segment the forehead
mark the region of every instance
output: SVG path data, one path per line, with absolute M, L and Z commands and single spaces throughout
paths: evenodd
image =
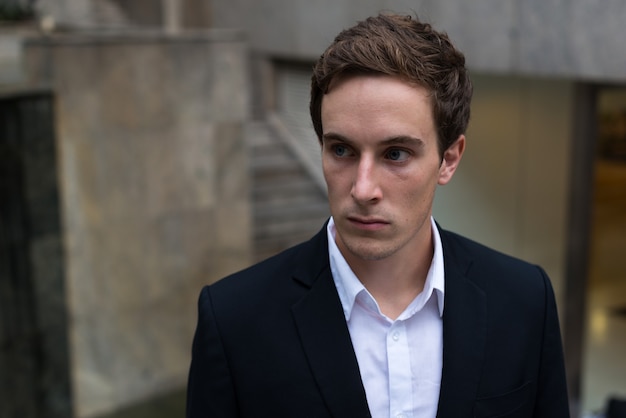
M 321 113 L 324 134 L 334 131 L 348 137 L 350 130 L 361 135 L 365 133 L 380 136 L 400 135 L 423 136 L 430 136 L 434 131 L 433 106 L 430 92 L 424 87 L 412 84 L 402 79 L 383 75 L 357 75 L 342 78 L 333 83 L 329 91 L 322 100 Z
M 374 73 L 370 74 L 364 73 L 359 73 L 355 74 L 345 74 L 335 78 L 329 85 L 328 90 L 323 96 L 322 101 L 322 107 L 328 96 L 337 96 L 341 95 L 347 98 L 357 93 L 361 94 L 360 98 L 376 97 L 380 100 L 388 100 L 391 102 L 399 102 L 406 98 L 407 95 L 419 96 L 418 102 L 427 102 L 432 108 L 434 96 L 430 89 L 400 77 L 396 77 L 383 74 Z
M 434 99 L 433 89 L 426 85 L 414 81 L 400 75 L 390 75 L 385 73 L 373 72 L 370 73 L 366 72 L 346 72 L 336 75 L 329 83 L 325 95 L 326 95 L 338 87 L 348 82 L 356 80 L 379 80 L 388 83 L 401 84 L 407 87 L 418 89 L 423 91 L 426 95 L 432 99 Z

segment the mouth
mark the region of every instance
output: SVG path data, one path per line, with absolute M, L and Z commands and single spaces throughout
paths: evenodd
M 379 218 L 370 217 L 348 216 L 347 219 L 351 225 L 357 228 L 363 230 L 372 231 L 379 230 L 390 224 L 386 220 Z

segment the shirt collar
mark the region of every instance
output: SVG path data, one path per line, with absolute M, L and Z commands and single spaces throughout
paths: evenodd
M 359 293 L 368 292 L 358 279 L 339 250 L 335 241 L 336 229 L 332 216 L 327 224 L 327 234 L 330 265 L 333 278 L 343 309 L 346 321 L 349 321 L 354 304 Z M 416 297 L 398 319 L 404 319 L 411 316 L 422 308 L 434 292 L 437 298 L 439 316 L 443 316 L 444 304 L 444 274 L 443 251 L 439 230 L 432 216 L 430 220 L 432 225 L 434 249 L 433 258 L 428 272 L 423 291 Z

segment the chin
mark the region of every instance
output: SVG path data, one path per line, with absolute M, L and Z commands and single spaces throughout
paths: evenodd
M 398 250 L 394 248 L 387 248 L 371 246 L 355 245 L 357 246 L 350 245 L 346 245 L 349 252 L 354 256 L 360 259 L 368 261 L 376 261 L 384 259 L 389 257 L 395 253 Z

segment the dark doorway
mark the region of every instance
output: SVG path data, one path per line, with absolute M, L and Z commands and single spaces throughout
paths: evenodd
M 64 278 L 53 120 L 53 101 L 50 92 L 22 92 L 0 95 L 0 390 L 2 397 L 0 404 L 0 417 L 46 418 L 63 418 L 71 416 L 71 405 Z

